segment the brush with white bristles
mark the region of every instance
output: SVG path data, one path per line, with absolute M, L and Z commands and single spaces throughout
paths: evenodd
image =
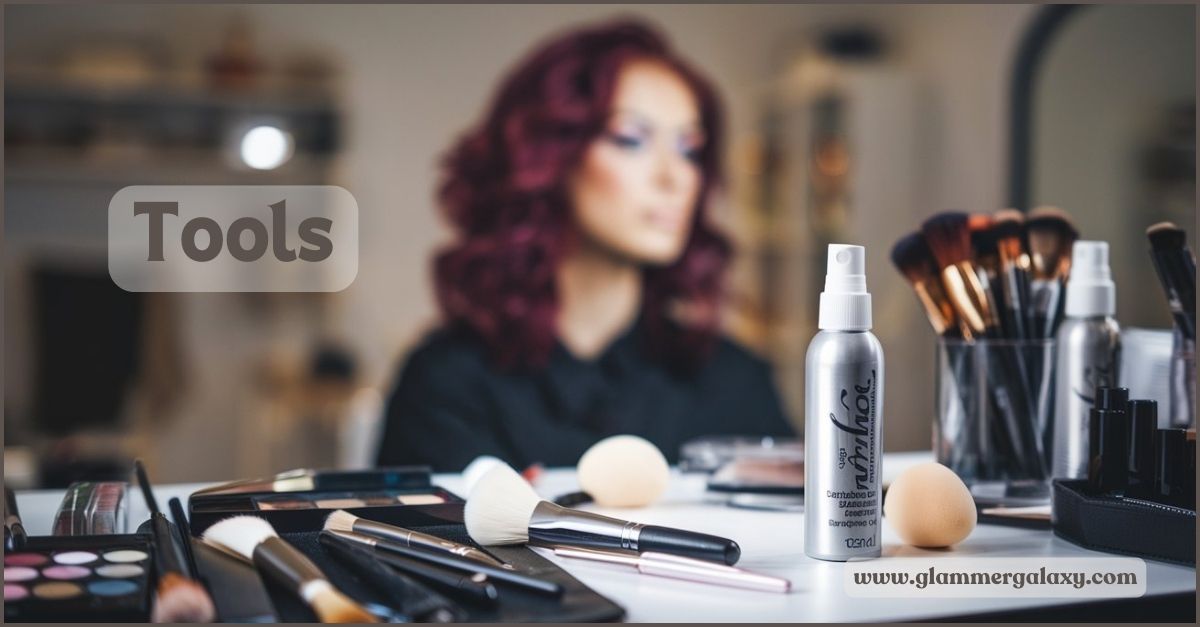
M 495 465 L 477 481 L 471 491 L 464 509 L 465 524 L 472 539 L 485 546 L 530 543 L 549 546 L 569 546 L 669 553 L 732 565 L 740 558 L 740 547 L 731 539 L 665 527 L 646 525 L 564 507 L 542 499 L 518 473 L 507 465 Z
M 254 564 L 256 568 L 296 594 L 309 605 L 322 623 L 377 623 L 377 619 L 358 604 L 337 590 L 313 562 L 277 535 L 270 522 L 254 516 L 234 516 L 214 524 L 204 532 L 203 539 L 206 543 Z

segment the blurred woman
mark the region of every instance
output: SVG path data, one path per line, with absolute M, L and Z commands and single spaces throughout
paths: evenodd
M 711 434 L 791 435 L 767 363 L 718 334 L 718 312 L 730 246 L 707 220 L 707 204 L 719 180 L 721 141 L 719 101 L 709 83 L 682 61 L 658 34 L 639 23 L 624 21 L 567 33 L 534 52 L 502 84 L 483 121 L 448 153 L 439 198 L 459 240 L 435 258 L 435 285 L 445 323 L 409 355 L 390 401 L 378 462 L 382 465 L 426 463 L 438 470 L 459 471 L 477 455 L 492 454 L 519 468 L 539 462 L 549 466 L 573 465 L 588 447 L 604 436 L 629 432 L 649 439 L 673 462 L 685 440 Z

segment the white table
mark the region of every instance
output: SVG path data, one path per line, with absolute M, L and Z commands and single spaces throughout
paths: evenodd
M 743 549 L 739 566 L 792 579 L 794 591 L 786 595 L 728 589 L 641 575 L 617 566 L 560 558 L 538 549 L 590 587 L 625 607 L 628 621 L 663 622 L 846 622 L 906 621 L 1060 606 L 1090 600 L 1053 598 L 972 598 L 968 599 L 852 598 L 843 591 L 842 564 L 817 561 L 803 555 L 803 514 L 743 510 L 705 503 L 703 477 L 676 473 L 666 496 L 654 506 L 635 510 L 595 510 L 644 523 L 681 527 L 736 539 Z M 1084 549 L 1044 531 L 983 524 L 950 552 L 925 551 L 902 545 L 885 522 L 883 529 L 884 556 L 1088 557 L 1106 555 Z M 1147 560 L 1147 596 L 1196 593 L 1196 570 Z M 17 494 L 24 523 L 31 534 L 47 534 L 62 491 L 34 491 Z M 548 470 L 536 485 L 542 495 L 552 497 L 578 489 L 571 470 Z M 907 465 L 929 458 L 928 453 L 884 455 L 885 481 Z M 161 508 L 172 495 L 185 499 L 193 491 L 210 484 L 180 484 L 155 487 Z M 139 491 L 131 490 L 130 522 L 142 521 L 148 516 Z M 435 483 L 461 495 L 461 478 L 457 475 L 435 475 Z

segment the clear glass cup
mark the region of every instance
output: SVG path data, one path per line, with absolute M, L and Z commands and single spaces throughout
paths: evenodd
M 949 467 L 965 481 L 978 502 L 1011 505 L 1048 503 L 1053 430 L 1055 344 L 1053 340 L 978 340 L 972 341 L 941 339 L 938 346 L 936 399 L 938 412 L 934 433 L 934 448 L 937 461 Z

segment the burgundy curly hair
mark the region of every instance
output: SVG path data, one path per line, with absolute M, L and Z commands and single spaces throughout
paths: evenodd
M 674 70 L 690 87 L 697 100 L 706 141 L 696 158 L 703 179 L 689 239 L 680 258 L 668 266 L 644 268 L 641 324 L 650 354 L 682 365 L 704 360 L 716 338 L 723 276 L 731 251 L 728 241 L 707 222 L 704 209 L 719 179 L 721 146 L 721 107 L 711 85 L 677 57 L 661 35 L 640 22 L 625 20 L 566 33 L 536 50 L 502 83 L 481 125 L 464 136 L 448 153 L 438 197 L 459 240 L 436 256 L 434 269 L 437 298 L 448 326 L 468 329 L 482 339 L 498 364 L 508 367 L 545 365 L 556 343 L 556 268 L 570 244 L 573 226 L 566 186 L 567 177 L 580 163 L 589 144 L 605 130 L 620 70 L 632 60 L 654 60 Z

